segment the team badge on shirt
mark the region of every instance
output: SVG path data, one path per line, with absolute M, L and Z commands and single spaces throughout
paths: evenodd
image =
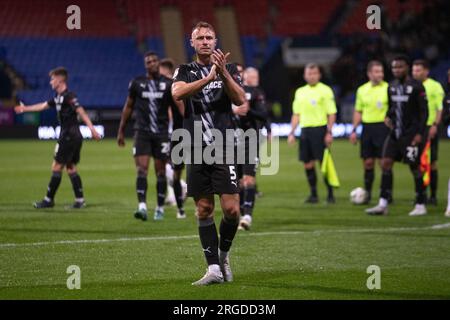
M 381 109 L 383 106 L 381 101 L 377 101 L 376 105 L 377 107 L 377 108 Z
M 409 85 L 406 87 L 406 92 L 407 94 L 411 94 L 413 90 L 413 87 Z

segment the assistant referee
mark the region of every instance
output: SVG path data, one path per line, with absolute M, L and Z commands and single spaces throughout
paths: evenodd
M 288 137 L 289 144 L 295 143 L 295 138 L 294 133 L 299 123 L 302 129 L 300 140 L 300 159 L 303 163 L 310 188 L 310 196 L 306 199 L 305 203 L 318 203 L 317 184 L 317 180 L 315 170 L 315 161 L 322 161 L 325 148 L 330 146 L 333 140 L 331 131 L 336 119 L 336 106 L 333 92 L 330 87 L 320 82 L 321 76 L 321 72 L 319 66 L 313 62 L 306 65 L 304 72 L 304 78 L 307 84 L 297 89 L 293 103 L 293 113 L 291 121 L 291 130 Z M 332 187 L 325 180 L 328 190 L 327 203 L 335 203 Z
M 427 203 L 434 205 L 437 205 L 437 201 L 436 194 L 437 196 L 438 174 L 437 164 L 438 156 L 438 128 L 441 122 L 443 106 L 443 102 L 445 94 L 441 84 L 437 81 L 434 80 L 429 77 L 429 72 L 430 68 L 428 62 L 425 60 L 414 60 L 413 65 L 412 74 L 414 79 L 421 81 L 425 89 L 427 98 L 428 108 L 427 131 L 427 138 L 430 142 L 431 171 L 430 174 L 430 189 L 431 193 Z
M 364 184 L 367 195 L 364 204 L 370 203 L 371 197 L 371 192 L 375 174 L 375 160 L 381 158 L 382 154 L 383 145 L 389 132 L 389 129 L 384 122 L 388 108 L 388 83 L 384 81 L 384 70 L 381 62 L 373 60 L 368 63 L 367 70 L 367 74 L 369 81 L 362 85 L 357 90 L 356 95 L 355 108 L 353 116 L 353 129 L 349 138 L 353 144 L 357 144 L 357 138 L 356 129 L 361 122 L 363 123 L 363 129 L 361 135 L 361 142 L 360 155 L 363 160 L 364 172 Z

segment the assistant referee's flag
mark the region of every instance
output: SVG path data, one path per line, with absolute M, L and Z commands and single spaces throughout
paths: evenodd
M 423 175 L 423 183 L 424 187 L 426 187 L 430 184 L 431 164 L 431 144 L 430 140 L 428 140 L 420 158 L 420 170 L 422 171 Z
M 327 147 L 325 150 L 321 167 L 321 171 L 324 177 L 330 186 L 338 188 L 340 185 L 339 179 L 337 174 L 330 150 Z

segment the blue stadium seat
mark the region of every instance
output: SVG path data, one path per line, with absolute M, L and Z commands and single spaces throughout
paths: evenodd
M 31 90 L 26 90 L 19 92 L 19 96 L 26 103 L 31 103 L 46 100 L 52 95 L 49 86 L 48 71 L 58 66 L 64 66 L 68 69 L 70 88 L 77 93 L 84 106 L 94 108 L 122 108 L 129 81 L 134 77 L 144 73 L 142 58 L 136 47 L 135 40 L 131 38 L 52 38 L 48 39 L 42 38 L 27 38 L 4 38 L 0 39 L 7 60 L 25 79 Z M 162 39 L 154 37 L 147 40 L 150 47 L 163 57 L 164 53 Z

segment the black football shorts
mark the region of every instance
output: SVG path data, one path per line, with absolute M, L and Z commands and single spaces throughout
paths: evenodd
M 160 160 L 167 160 L 169 155 L 170 150 L 170 146 L 169 137 L 166 135 L 159 135 L 151 134 L 140 131 L 136 131 L 134 137 L 133 156 L 147 155 Z

